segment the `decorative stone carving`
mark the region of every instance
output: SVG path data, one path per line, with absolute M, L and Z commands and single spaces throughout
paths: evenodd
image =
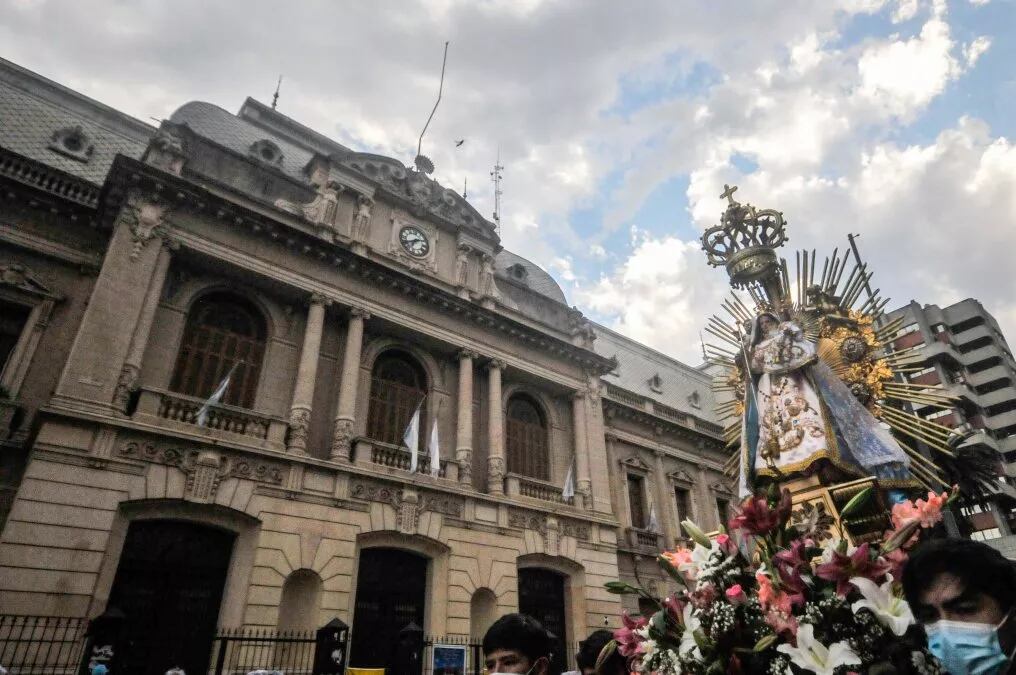
M 457 518 L 461 518 L 464 510 L 464 500 L 455 496 L 442 494 L 426 494 L 423 500 L 422 507 L 422 511 L 427 511 L 439 513 Z
M 280 148 L 273 142 L 267 139 L 261 139 L 253 143 L 248 150 L 248 155 L 258 161 L 277 168 L 281 168 L 284 157 Z
M 0 263 L 0 286 L 4 286 L 33 295 L 57 299 L 62 299 L 61 295 L 52 290 L 38 278 L 30 268 L 20 263 L 14 262 Z
M 338 195 L 345 189 L 336 181 L 327 180 L 323 185 L 318 186 L 315 198 L 310 202 L 303 204 L 294 203 L 284 199 L 278 199 L 274 202 L 276 207 L 294 215 L 300 216 L 318 226 L 320 235 L 331 241 L 338 232 L 335 221 L 338 204 Z
M 469 256 L 474 249 L 469 245 L 464 243 L 460 243 L 457 248 L 457 252 L 454 275 L 455 284 L 460 287 L 467 287 L 468 283 L 469 260 Z
M 388 247 L 388 253 L 413 271 L 428 270 L 432 272 L 436 271 L 437 248 L 440 232 L 434 227 L 427 223 L 420 221 L 410 221 L 395 216 L 391 217 L 391 234 Z M 402 230 L 408 227 L 414 228 L 423 232 L 428 240 L 427 252 L 419 257 L 409 254 L 403 246 L 400 240 Z
M 579 479 L 576 484 L 575 491 L 578 498 L 576 506 L 577 505 L 583 508 L 590 508 L 592 504 L 591 491 L 591 481 L 588 479 Z
M 667 476 L 670 480 L 676 484 L 684 486 L 691 486 L 695 483 L 693 477 L 686 471 L 682 469 L 678 469 L 668 473 Z
M 229 471 L 229 463 L 228 459 L 212 451 L 202 451 L 187 457 L 193 460 L 187 463 L 191 470 L 186 472 L 187 476 L 185 487 L 185 495 L 194 501 L 207 503 L 213 500 L 219 484 Z
M 140 373 L 140 368 L 132 364 L 124 364 L 119 375 L 114 393 L 113 402 L 121 412 L 126 412 L 132 394 L 137 391 Z
M 352 440 L 354 437 L 354 423 L 352 419 L 335 419 L 331 449 L 331 454 L 333 458 L 348 460 L 350 455 Z
M 173 128 L 163 125 L 157 132 L 150 143 L 146 152 L 145 161 L 155 167 L 176 175 L 181 175 L 186 158 L 183 141 Z
M 484 252 L 482 259 L 479 286 L 479 292 L 481 296 L 497 299 L 500 295 L 495 282 L 494 261 L 494 256 Z
M 502 484 L 505 476 L 505 467 L 504 458 L 500 457 L 490 457 L 488 460 L 488 484 Z
M 287 447 L 287 451 L 301 454 L 306 454 L 307 439 L 309 431 L 311 412 L 308 408 L 295 408 L 291 410 L 289 420 L 289 429 Z
M 129 441 L 120 447 L 119 452 L 120 457 L 162 464 L 179 468 L 186 473 L 192 472 L 198 461 L 199 451 L 167 447 L 158 447 L 152 443 L 133 441 Z M 287 470 L 278 464 L 244 456 L 212 453 L 221 458 L 220 467 L 224 477 L 232 477 L 276 485 L 283 484 Z
M 166 234 L 165 219 L 168 210 L 166 206 L 143 198 L 137 194 L 131 194 L 122 209 L 119 217 L 129 228 L 134 245 L 130 257 L 136 259 L 147 243 L 155 237 L 161 237 Z
M 350 229 L 350 237 L 353 242 L 362 244 L 366 244 L 369 233 L 369 228 L 374 200 L 365 195 L 361 194 L 356 198 L 357 206 L 356 211 L 354 212 Z
M 419 516 L 419 496 L 415 490 L 408 489 L 404 491 L 402 499 L 397 508 L 397 519 L 399 532 L 403 534 L 416 534 Z
M 546 530 L 544 534 L 545 553 L 551 556 L 555 556 L 559 555 L 560 534 L 560 527 L 558 521 L 555 517 L 548 517 L 546 523 Z
M 85 132 L 81 125 L 70 127 L 64 127 L 53 132 L 48 148 L 65 156 L 81 162 L 88 162 L 94 152 L 94 146 L 89 135 Z
M 494 226 L 483 218 L 473 207 L 454 190 L 445 188 L 423 173 L 409 169 L 397 160 L 372 154 L 352 152 L 334 159 L 337 165 L 347 167 L 375 181 L 381 189 L 391 194 L 406 204 L 411 213 L 419 217 L 430 215 L 440 218 L 452 225 L 478 231 L 493 232 Z
M 456 459 L 459 466 L 459 481 L 466 484 L 472 483 L 472 451 L 469 449 L 458 449 Z
M 648 464 L 641 459 L 638 455 L 633 455 L 621 461 L 623 465 L 630 469 L 636 469 L 644 472 L 648 472 L 650 468 Z
M 353 484 L 350 493 L 351 497 L 356 499 L 387 504 L 397 508 L 402 499 L 402 491 L 389 485 L 383 484 L 378 484 L 367 481 L 361 481 Z
M 589 541 L 591 537 L 591 528 L 589 524 L 584 522 L 562 519 L 560 522 L 560 532 L 562 536 L 568 536 L 583 541 Z
M 547 524 L 547 520 L 545 515 L 534 512 L 517 509 L 509 509 L 508 525 L 511 527 L 534 530 L 542 534 L 546 533 Z

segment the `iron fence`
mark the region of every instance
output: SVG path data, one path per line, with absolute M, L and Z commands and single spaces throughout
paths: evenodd
M 313 671 L 316 641 L 316 631 L 277 631 L 269 629 L 241 628 L 229 630 L 220 629 L 214 639 L 209 672 L 214 675 L 244 675 L 255 670 L 281 671 L 289 675 L 310 675 Z
M 5 667 L 10 675 L 69 675 L 75 673 L 80 663 L 85 645 L 85 631 L 88 624 L 87 620 L 80 618 L 37 616 L 10 616 L 0 615 L 0 666 Z

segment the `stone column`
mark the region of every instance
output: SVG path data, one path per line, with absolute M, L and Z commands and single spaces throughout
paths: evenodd
M 289 435 L 287 446 L 289 452 L 297 454 L 306 454 L 306 447 L 318 366 L 325 311 L 329 301 L 315 293 L 310 300 L 299 364 L 289 416 Z
M 504 494 L 505 462 L 503 439 L 502 380 L 502 372 L 506 365 L 502 360 L 492 359 L 487 365 L 488 377 L 488 491 L 492 494 Z
M 331 460 L 349 460 L 352 439 L 354 435 L 355 421 L 355 410 L 358 392 L 359 376 L 364 328 L 364 322 L 371 317 L 364 308 L 352 307 L 349 312 L 349 317 L 342 366 L 340 388 L 336 409 L 330 455 Z
M 665 469 L 664 460 L 665 453 L 657 448 L 654 452 L 655 458 L 655 471 L 654 480 L 656 487 L 656 510 L 664 541 L 663 546 L 666 550 L 673 546 L 677 537 L 677 528 L 673 522 L 671 504 L 673 499 Z
M 460 481 L 467 484 L 471 483 L 473 428 L 472 406 L 473 402 L 473 363 L 478 355 L 467 350 L 463 350 L 458 353 L 459 365 L 459 372 L 457 410 L 456 443 L 456 459 L 459 465 L 459 477 Z
M 138 388 L 142 363 L 156 312 L 165 283 L 172 255 L 171 251 L 178 249 L 179 245 L 166 239 L 157 256 L 153 273 L 144 297 L 136 327 L 132 335 L 127 354 L 119 377 L 114 395 L 114 403 L 120 411 L 126 412 L 130 397 Z
M 587 436 L 586 409 L 587 404 L 585 391 L 578 391 L 573 394 L 572 400 L 573 418 L 574 450 L 576 466 L 576 484 L 575 491 L 578 498 L 576 505 L 582 508 L 591 508 L 591 481 L 589 469 L 589 462 Z

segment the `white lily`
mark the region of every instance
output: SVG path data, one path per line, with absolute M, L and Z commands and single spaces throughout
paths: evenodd
M 698 646 L 694 638 L 694 631 L 701 629 L 701 624 L 697 617 L 693 616 L 693 606 L 689 603 L 684 606 L 682 614 L 684 627 L 678 651 L 681 656 L 687 656 L 690 654 L 698 658 Z
M 810 624 L 802 624 L 797 631 L 797 647 L 786 644 L 778 645 L 777 650 L 788 655 L 793 663 L 806 671 L 816 673 L 816 675 L 833 675 L 835 669 L 846 665 L 861 665 L 861 660 L 851 649 L 846 641 L 837 642 L 832 644 L 828 648 L 814 638 L 814 627 Z
M 864 598 L 852 604 L 852 611 L 856 613 L 861 609 L 868 609 L 887 627 L 897 636 L 902 636 L 915 621 L 914 616 L 907 602 L 892 591 L 893 578 L 888 576 L 888 580 L 880 586 L 866 578 L 860 577 L 851 578 L 850 582 L 859 590 Z

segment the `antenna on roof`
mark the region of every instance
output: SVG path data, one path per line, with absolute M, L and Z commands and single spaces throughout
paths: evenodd
M 462 195 L 463 199 L 467 199 L 467 177 L 464 177 L 464 184 L 463 191 Z
M 437 99 L 430 115 L 421 133 L 418 143 L 418 152 L 414 162 L 417 170 L 429 174 L 434 172 L 434 165 L 430 159 L 422 155 L 422 139 L 434 115 L 441 100 L 449 42 L 447 40 L 445 43 L 441 75 Z
M 276 89 L 273 96 L 271 107 L 274 111 L 276 109 L 279 96 L 280 92 L 281 84 L 283 77 L 280 73 L 278 80 Z
M 493 218 L 497 234 L 500 235 L 501 206 L 501 198 L 502 192 L 501 188 L 502 172 L 504 168 L 500 162 L 500 146 L 498 146 L 497 159 L 494 168 L 490 173 L 492 181 L 494 185 L 494 205 Z

